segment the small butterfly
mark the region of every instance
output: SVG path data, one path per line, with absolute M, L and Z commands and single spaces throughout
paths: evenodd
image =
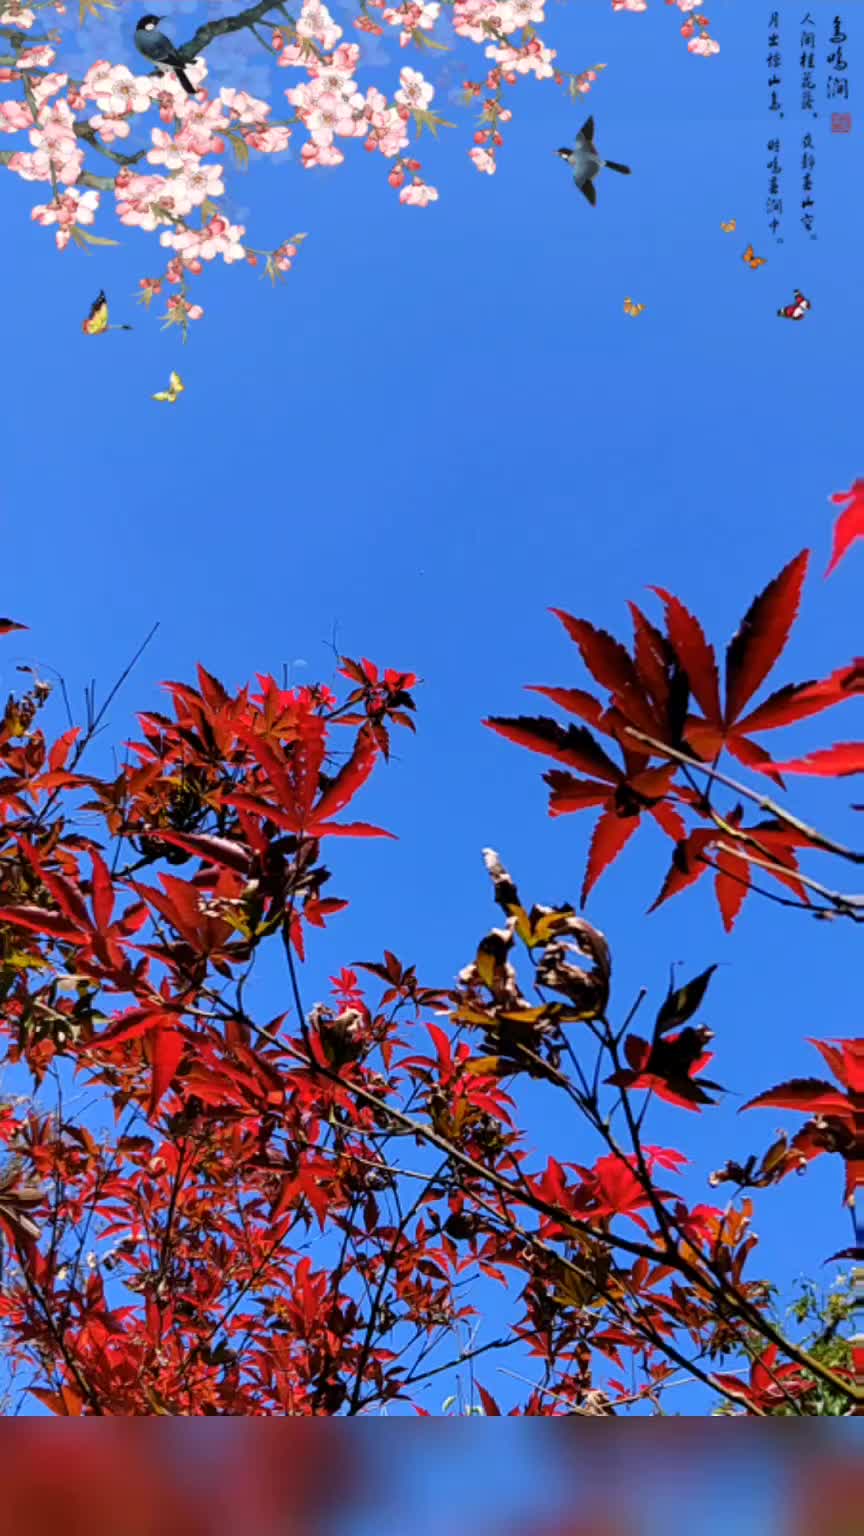
M 756 257 L 751 243 L 743 255 L 743 259 L 750 267 L 753 271 L 766 264 L 767 258 Z
M 175 404 L 179 396 L 185 390 L 185 386 L 177 371 L 171 371 L 168 390 L 155 393 L 152 397 L 155 401 Z
M 630 297 L 626 297 L 624 301 L 624 310 L 625 314 L 635 317 L 641 315 L 646 309 L 646 304 L 636 304 Z
M 811 303 L 797 288 L 794 292 L 794 302 L 786 307 L 777 310 L 777 316 L 796 321 L 802 320 L 811 307 Z
M 109 308 L 104 290 L 100 290 L 99 294 L 91 306 L 88 316 L 82 324 L 82 330 L 86 335 L 95 336 L 104 334 L 107 330 L 132 330 L 130 325 L 109 325 Z
M 727 222 L 721 222 L 721 228 L 723 232 L 730 233 L 735 231 L 737 227 L 736 221 L 734 218 Z

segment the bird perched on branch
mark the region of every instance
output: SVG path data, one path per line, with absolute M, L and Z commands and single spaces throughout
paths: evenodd
M 185 71 L 185 66 L 189 62 L 164 33 L 159 30 L 159 23 L 166 18 L 149 14 L 142 17 L 137 23 L 134 40 L 137 50 L 149 61 L 157 65 L 163 72 L 172 69 L 183 88 L 190 96 L 196 94 L 196 88 L 189 79 Z
M 632 174 L 629 167 L 613 161 L 605 160 L 598 154 L 594 141 L 594 119 L 590 116 L 578 134 L 572 149 L 560 148 L 555 151 L 558 156 L 567 161 L 572 170 L 575 184 L 592 206 L 596 206 L 596 190 L 594 186 L 594 180 L 601 169 L 605 167 L 624 175 Z

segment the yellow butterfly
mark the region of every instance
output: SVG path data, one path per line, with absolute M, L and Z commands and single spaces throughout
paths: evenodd
M 751 243 L 743 255 L 743 260 L 749 265 L 752 270 L 756 270 L 763 265 L 766 264 L 767 258 L 761 258 L 754 255 L 753 247 Z
M 155 393 L 152 397 L 155 401 L 175 404 L 179 396 L 185 389 L 185 385 L 177 372 L 172 370 L 170 376 L 169 386 L 168 390 Z
M 624 310 L 625 314 L 635 317 L 641 315 L 646 309 L 646 304 L 636 304 L 630 297 L 626 297 L 624 301 Z
M 101 335 L 111 329 L 126 330 L 132 330 L 130 325 L 109 325 L 109 308 L 104 290 L 100 290 L 99 294 L 91 306 L 88 316 L 82 324 L 82 330 L 86 335 L 93 336 Z
M 722 231 L 727 233 L 734 232 L 737 226 L 735 218 L 734 218 L 727 222 L 721 222 L 721 227 Z

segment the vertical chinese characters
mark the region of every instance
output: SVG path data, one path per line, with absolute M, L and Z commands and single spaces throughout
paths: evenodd
M 770 231 L 776 240 L 781 241 L 780 229 L 783 211 L 782 187 L 781 138 L 777 135 L 772 135 L 767 144 L 768 153 L 767 168 L 769 172 L 768 194 L 766 200 L 766 210 Z M 782 58 L 779 10 L 774 10 L 769 14 L 767 48 L 769 112 L 784 117 L 781 95 L 782 89 Z
M 782 167 L 781 156 L 781 140 L 777 138 L 770 138 L 767 147 L 769 157 L 767 163 L 769 173 L 768 196 L 766 201 L 769 229 L 776 240 L 783 238 L 779 233 L 781 225 L 783 206 L 781 187 Z
M 848 62 L 844 53 L 844 45 L 847 41 L 847 36 L 842 29 L 842 18 L 836 14 L 833 23 L 833 29 L 829 42 L 827 61 L 829 71 L 827 79 L 827 97 L 832 100 L 840 99 L 849 100 Z
M 800 103 L 802 113 L 816 116 L 815 100 L 816 84 L 816 35 L 815 24 L 812 14 L 808 11 L 802 19 L 800 41 L 801 93 Z
M 780 94 L 782 87 L 782 57 L 780 33 L 780 14 L 778 10 L 770 12 L 769 21 L 767 62 L 769 70 L 768 86 L 769 94 L 769 110 L 783 116 L 782 100 Z
M 815 239 L 815 206 L 813 176 L 815 165 L 814 141 L 812 133 L 808 131 L 803 136 L 801 166 L 802 171 L 801 224 L 810 237 Z

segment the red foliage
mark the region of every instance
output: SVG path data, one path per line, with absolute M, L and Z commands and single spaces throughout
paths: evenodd
M 804 550 L 755 598 L 726 650 L 724 695 L 715 652 L 697 618 L 669 590 L 654 588 L 664 607 L 665 634 L 632 603 L 633 637 L 632 652 L 604 631 L 555 609 L 605 700 L 578 688 L 537 686 L 531 688 L 585 723 L 564 728 L 548 717 L 490 717 L 485 724 L 506 738 L 566 765 L 543 775 L 550 788 L 549 811 L 554 816 L 600 807 L 602 813 L 591 838 L 582 893 L 583 904 L 600 876 L 619 855 L 647 815 L 675 844 L 671 865 L 652 910 L 691 885 L 712 867 L 723 924 L 731 930 L 752 885 L 755 865 L 793 893 L 799 904 L 809 904 L 808 889 L 799 872 L 798 850 L 820 846 L 800 823 L 779 813 L 747 825 L 740 802 L 719 812 L 715 802 L 717 786 L 724 785 L 766 807 L 764 791 L 730 782 L 719 766 L 724 752 L 783 787 L 782 771 L 838 776 L 864 769 L 864 749 L 858 744 L 841 745 L 786 763 L 776 761 L 754 736 L 800 722 L 860 692 L 860 663 L 843 666 L 822 680 L 782 685 L 753 707 L 754 698 L 781 657 L 798 614 L 809 555 Z M 621 754 L 618 764 L 593 733 L 608 737 Z
M 325 837 L 387 835 L 364 821 L 339 821 L 389 753 L 393 726 L 412 727 L 414 677 L 361 662 L 341 666 L 351 686 L 342 702 L 327 688 L 281 689 L 271 677 L 233 694 L 201 667 L 197 686 L 166 684 L 173 713 L 147 711 L 115 779 L 84 773 L 83 755 L 94 731 L 67 731 L 51 746 L 36 723 L 50 691 L 41 682 L 8 703 L 0 727 L 0 1022 L 5 1065 L 29 1076 L 30 1094 L 0 1102 L 0 1325 L 9 1372 L 55 1415 L 353 1415 L 399 1401 L 418 1411 L 427 1380 L 488 1350 L 516 1346 L 542 1364 L 543 1379 L 512 1412 L 613 1414 L 632 1402 L 654 1404 L 681 1364 L 728 1398 L 743 1400 L 702 1366 L 759 1332 L 768 1297 L 763 1283 L 743 1278 L 753 1248 L 749 1211 L 687 1204 L 673 1188 L 687 1160 L 677 1149 L 644 1145 L 630 1094 L 643 1090 L 689 1110 L 710 1107 L 706 1026 L 695 1022 L 715 966 L 667 994 L 649 1042 L 608 1022 L 613 957 L 605 937 L 569 907 L 526 906 L 496 854 L 484 854 L 506 926 L 492 928 L 450 992 L 428 987 L 393 953 L 341 967 L 331 980 L 333 1002 L 304 1009 L 299 972 L 310 934 L 343 909 L 319 855 Z M 693 841 L 683 816 L 704 816 L 696 794 L 627 729 L 688 741 L 689 666 L 708 712 L 715 710 L 711 668 L 693 622 L 668 596 L 666 637 L 635 609 L 634 657 L 593 627 L 561 615 L 611 701 L 592 709 L 577 689 L 555 694 L 618 747 L 620 767 L 585 726 L 499 720 L 501 731 L 577 771 L 548 775 L 559 810 L 600 803 L 586 890 L 646 814 L 682 847 Z M 850 1192 L 861 1172 L 860 1104 L 864 1075 L 858 1041 L 819 1046 L 842 1086 L 790 1083 L 752 1102 L 801 1107 L 811 1118 L 790 1149 L 768 1153 L 758 1174 L 730 1163 L 721 1177 L 762 1188 L 824 1150 L 844 1157 Z M 600 1146 L 584 1163 L 535 1162 L 520 1125 L 515 1086 L 522 1074 L 565 1097 Z M 787 632 L 795 582 L 786 574 L 752 608 L 730 670 L 740 699 L 757 685 Z M 503 1288 L 521 1286 L 503 1335 L 467 1347 L 478 1283 Z M 257 1017 L 255 968 L 264 949 L 284 966 L 286 1001 L 275 1018 Z M 775 877 L 799 886 L 790 828 L 762 824 L 746 836 L 775 859 Z M 743 1401 L 753 1413 L 770 1411 L 774 1400 L 755 1376 Z M 727 906 L 730 858 L 707 826 Z M 798 1369 L 783 1363 L 771 1377 L 804 1392 Z M 482 1411 L 500 1417 L 498 1397 L 478 1386 Z M 523 993 L 516 954 L 532 980 Z
M 829 501 L 844 508 L 838 516 L 835 526 L 832 553 L 829 565 L 825 573 L 826 577 L 834 571 L 855 541 L 864 536 L 864 479 L 855 479 L 850 490 L 832 494 Z

